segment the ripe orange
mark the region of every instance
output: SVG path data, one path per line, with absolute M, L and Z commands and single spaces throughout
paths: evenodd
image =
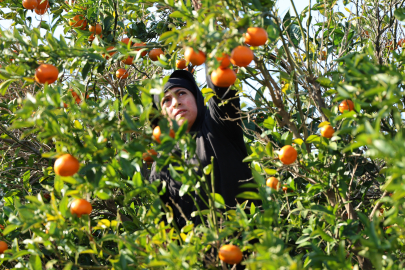
M 155 140 L 159 143 L 161 143 L 160 138 L 161 134 L 161 130 L 159 126 L 156 126 L 153 131 L 153 136 Z M 175 133 L 173 129 L 170 129 L 170 131 L 169 136 L 173 138 L 175 138 Z
M 251 49 L 245 46 L 236 46 L 238 47 L 234 48 L 231 54 L 231 60 L 232 64 L 237 65 L 235 66 L 245 67 L 249 65 L 254 58 L 254 57 L 253 53 Z
M 231 60 L 229 55 L 224 53 L 223 52 L 222 57 L 218 57 L 216 58 L 220 63 L 220 68 L 228 68 L 231 63 Z
M 68 108 L 68 105 L 65 103 L 63 103 L 63 107 L 66 108 Z
M 76 158 L 69 154 L 64 154 L 55 161 L 54 168 L 55 174 L 62 176 L 72 176 L 79 171 L 80 165 L 79 161 Z
M 120 41 L 128 45 L 129 41 L 130 43 L 130 38 L 126 37 L 127 38 L 124 38 Z M 132 46 L 132 42 L 131 40 L 130 46 Z
M 283 186 L 282 189 L 284 193 L 287 193 L 288 191 L 288 187 L 287 186 Z
M 205 54 L 201 51 L 197 52 L 196 53 L 192 47 L 187 47 L 185 50 L 184 56 L 186 60 L 187 61 L 192 63 L 192 65 L 197 66 L 201 65 L 205 62 L 206 58 Z
M 69 89 L 69 92 L 71 92 L 71 94 L 73 97 L 74 98 L 78 98 L 79 96 L 73 89 Z
M 122 60 L 123 63 L 127 65 L 132 65 L 133 61 L 134 58 L 130 56 L 129 55 L 126 59 Z
M 221 260 L 226 263 L 231 264 L 237 264 L 241 262 L 242 260 L 243 255 L 239 247 L 231 244 L 227 245 L 225 245 L 220 248 L 218 255 L 220 259 Z
M 187 66 L 187 61 L 184 59 L 179 59 L 181 60 L 177 60 L 176 63 L 176 67 L 179 69 L 185 69 Z
M 277 178 L 273 177 L 269 177 L 266 182 L 266 185 L 271 188 L 277 190 L 278 190 L 278 186 L 279 182 Z
M 6 228 L 4 226 L 0 224 L 0 229 L 3 230 Z
M 318 59 L 324 61 L 327 59 L 327 52 L 325 51 L 321 51 L 323 52 L 319 52 L 319 56 Z
M 354 110 L 354 103 L 350 100 L 345 100 L 341 102 L 339 106 L 339 111 L 342 113 L 347 110 L 350 111 Z
M 106 56 L 104 55 L 106 54 L 102 54 L 104 58 L 105 57 L 107 58 L 105 59 L 109 59 L 111 55 L 112 56 L 118 51 L 113 51 L 115 52 L 111 52 L 107 53 L 110 54 Z M 111 46 L 107 48 L 107 51 L 113 50 L 115 47 L 113 46 Z
M 83 214 L 88 215 L 92 212 L 92 206 L 87 200 L 83 199 L 75 199 L 72 203 L 70 207 L 70 211 L 72 215 L 76 215 L 80 218 Z
M 40 10 L 49 8 L 49 1 L 47 0 L 37 0 L 38 5 L 36 7 L 37 9 L 41 9 Z
M 89 37 L 89 41 L 93 41 L 95 38 L 95 36 L 93 32 Z M 104 36 L 101 34 L 98 36 L 101 38 Z
M 126 69 L 122 68 L 121 68 L 117 70 L 116 73 L 116 77 L 120 79 L 126 79 L 129 75 L 129 74 Z
M 333 135 L 335 131 L 334 130 L 332 126 L 330 125 L 326 125 L 322 127 L 321 132 L 321 136 L 329 139 L 332 138 Z
M 282 163 L 286 165 L 287 165 L 291 164 L 295 162 L 297 158 L 297 152 L 292 146 L 288 145 L 285 145 L 287 146 L 282 147 L 279 154 L 279 158 Z
M 86 21 L 84 16 L 80 14 L 75 16 L 69 20 L 69 24 L 70 26 L 84 30 L 87 25 L 87 21 Z
M 163 54 L 163 51 L 159 48 L 155 48 L 157 49 L 152 49 L 149 53 L 149 58 L 153 61 L 157 61 L 159 56 Z
M 23 7 L 27 9 L 31 10 L 35 9 L 38 5 L 38 1 L 36 0 L 23 0 L 22 3 Z
M 101 25 L 97 23 L 96 25 L 90 25 L 89 27 L 89 31 L 96 34 L 96 35 L 100 35 L 102 31 L 102 29 Z
M 39 9 L 35 8 L 35 13 L 39 15 L 42 15 L 46 13 L 47 11 L 47 9 Z
M 252 46 L 260 46 L 265 44 L 268 38 L 268 35 L 266 30 L 260 27 L 251 27 L 247 29 L 247 32 L 245 36 L 245 43 Z
M 228 68 L 222 69 L 224 68 L 217 68 L 217 69 L 213 71 L 211 75 L 211 79 L 214 85 L 220 87 L 228 87 L 232 85 L 233 85 L 236 80 L 236 74 L 232 69 Z
M 148 162 L 152 162 L 154 161 L 153 156 L 157 156 L 158 153 L 155 150 L 151 149 L 146 152 L 142 154 L 142 157 L 144 161 Z
M 141 43 L 136 43 L 132 46 L 143 46 L 147 44 L 143 42 Z M 143 58 L 148 52 L 146 50 L 142 52 L 141 55 Z M 142 50 L 140 49 L 136 49 L 136 51 Z
M 58 79 L 58 75 L 59 73 L 58 68 L 51 64 L 42 64 L 36 69 L 35 76 L 35 81 L 36 81 L 41 84 L 45 84 L 46 82 L 49 84 L 53 83 L 54 82 Z
M 3 254 L 5 250 L 9 249 L 8 248 L 8 246 L 6 242 L 2 241 L 0 241 L 0 254 Z

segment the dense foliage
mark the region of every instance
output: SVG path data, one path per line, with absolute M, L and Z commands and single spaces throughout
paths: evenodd
M 298 14 L 292 0 L 292 12 L 280 15 L 275 1 L 266 0 L 100 1 L 50 1 L 44 16 L 28 10 L 19 1 L 3 0 L 0 4 L 2 18 L 14 21 L 11 30 L 0 30 L 0 136 L 1 238 L 9 247 L 0 258 L 3 268 L 45 269 L 230 269 L 235 266 L 222 264 L 217 255 L 220 247 L 229 243 L 239 246 L 244 255 L 242 263 L 248 269 L 404 269 L 405 224 L 404 217 L 405 196 L 404 121 L 404 37 L 401 22 L 405 17 L 403 1 L 353 1 L 317 0 Z M 195 142 L 183 126 L 174 125 L 175 137 L 169 136 L 169 122 L 163 118 L 158 122 L 163 134 L 160 145 L 153 139 L 151 123 L 160 115 L 152 106 L 152 94 L 159 94 L 165 81 L 188 45 L 206 53 L 209 74 L 221 64 L 216 58 L 243 44 L 247 27 L 262 26 L 267 32 L 269 41 L 263 46 L 251 47 L 256 58 L 249 66 L 236 68 L 237 80 L 231 88 L 243 101 L 240 114 L 249 156 L 244 160 L 250 164 L 258 192 L 239 194 L 246 201 L 234 209 L 225 208 L 222 197 L 211 189 L 204 176 L 213 173 L 212 165 L 204 168 L 202 178 L 185 159 L 195 153 Z M 151 148 L 160 154 L 155 159 L 159 168 L 176 161 L 180 166 L 170 168 L 171 176 L 183 183 L 181 194 L 209 192 L 208 209 L 194 212 L 208 221 L 195 227 L 191 221 L 181 229 L 173 221 L 173 210 L 161 202 L 159 195 L 166 191 L 164 183 L 149 183 L 150 164 L 143 155 Z M 80 162 L 80 171 L 72 177 L 56 175 L 53 167 L 56 158 L 68 152 Z M 55 83 L 40 84 L 34 81 L 36 69 L 43 63 L 55 65 L 60 72 Z M 78 197 L 91 202 L 92 213 L 79 217 L 69 211 L 72 201 Z M 298 152 L 298 159 L 292 165 L 284 165 L 278 158 L 280 148 L 291 144 Z M 141 54 L 160 47 L 164 52 L 156 62 Z M 321 136 L 319 129 L 329 124 L 336 130 L 331 139 Z M 346 99 L 354 102 L 354 110 L 339 112 L 339 104 Z M 204 68 L 189 65 L 188 70 L 196 73 L 199 82 L 204 80 Z M 266 186 L 266 179 L 274 175 L 281 185 L 278 190 Z M 118 68 L 125 68 L 130 75 L 126 80 L 115 77 Z M 216 94 L 202 83 L 201 88 L 207 101 Z M 88 29 L 98 22 L 102 28 L 101 34 L 94 36 Z M 134 57 L 131 66 L 122 63 L 129 57 Z M 262 200 L 262 207 L 252 204 L 250 200 Z M 124 37 L 132 38 L 132 44 L 120 42 Z M 181 150 L 181 156 L 172 151 L 175 147 Z

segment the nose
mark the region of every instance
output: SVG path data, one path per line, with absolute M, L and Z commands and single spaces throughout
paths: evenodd
M 171 107 L 175 108 L 180 105 L 181 105 L 181 104 L 177 96 L 173 96 L 172 99 Z

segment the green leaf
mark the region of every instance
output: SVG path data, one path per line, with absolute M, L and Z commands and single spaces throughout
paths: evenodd
M 216 193 L 211 193 L 211 195 L 214 199 L 215 205 L 217 208 L 225 208 L 225 202 L 223 198 L 220 194 Z
M 251 200 L 261 200 L 261 198 L 259 194 L 255 192 L 249 191 L 245 191 L 247 192 L 243 192 L 237 195 L 236 197 L 239 198 Z
M 4 96 L 8 88 L 12 82 L 16 81 L 16 79 L 11 79 L 7 80 L 1 83 L 0 86 L 0 94 Z
M 20 225 L 11 224 L 9 225 L 4 229 L 3 234 L 4 236 L 8 234 L 16 229 L 20 227 Z
M 317 135 L 311 135 L 307 138 L 306 143 L 311 143 L 318 142 L 320 141 L 320 137 Z
M 263 123 L 263 126 L 268 129 L 272 131 L 275 125 L 275 121 L 272 117 L 268 117 Z
M 405 21 L 405 8 L 398 8 L 394 11 L 394 15 L 397 19 L 401 21 Z
M 332 87 L 332 81 L 329 79 L 325 77 L 320 77 L 315 81 L 319 82 L 320 85 L 324 87 L 328 87 L 326 88 Z
M 37 255 L 32 255 L 29 260 L 29 264 L 31 269 L 34 270 L 42 270 L 42 265 L 40 257 Z
M 254 177 L 255 182 L 259 184 L 260 185 L 264 185 L 266 181 L 265 180 L 263 176 L 259 174 L 256 170 L 252 169 L 253 179 Z

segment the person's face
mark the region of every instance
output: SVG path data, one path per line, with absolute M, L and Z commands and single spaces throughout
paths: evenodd
M 188 122 L 188 126 L 187 131 L 189 131 L 193 125 L 197 117 L 198 112 L 195 98 L 193 94 L 188 90 L 182 87 L 174 87 L 167 91 L 161 101 L 162 114 L 167 116 L 171 119 L 175 120 L 178 125 L 182 125 L 186 119 Z

